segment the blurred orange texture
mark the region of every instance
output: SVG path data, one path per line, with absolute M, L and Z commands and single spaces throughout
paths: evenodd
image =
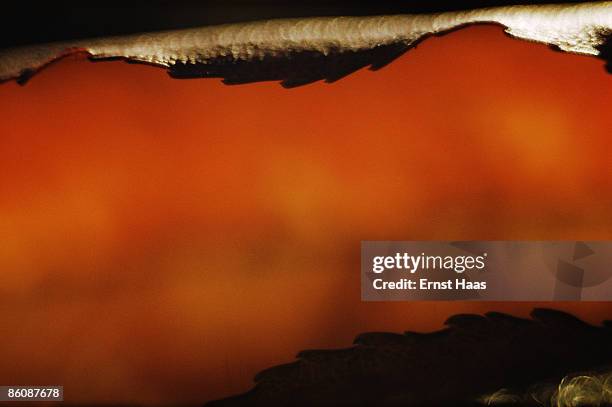
M 229 87 L 214 79 L 174 81 L 158 68 L 114 62 L 94 63 L 74 58 L 55 63 L 22 88 L 12 82 L 0 86 L 0 310 L 2 314 L 0 384 L 64 384 L 67 402 L 200 402 L 249 389 L 253 374 L 265 367 L 292 360 L 298 349 L 347 346 L 358 332 L 373 330 L 437 330 L 451 313 L 499 310 L 525 316 L 534 305 L 556 306 L 595 323 L 612 316 L 612 303 L 361 303 L 359 287 L 360 240 L 479 239 L 612 239 L 612 75 L 607 75 L 599 59 L 556 53 L 544 46 L 511 40 L 497 27 L 479 26 L 429 39 L 380 72 L 361 71 L 333 84 L 318 83 L 287 91 L 273 82 Z

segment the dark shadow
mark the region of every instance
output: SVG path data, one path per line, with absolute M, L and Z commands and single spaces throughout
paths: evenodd
M 608 73 L 612 74 L 612 33 L 607 36 L 603 44 L 598 47 L 600 53 L 599 58 L 603 59 L 606 63 L 605 67 Z
M 526 395 L 533 387 L 546 383 L 559 383 L 563 377 L 584 372 L 608 372 L 612 363 L 612 330 L 609 323 L 599 326 L 590 325 L 567 313 L 549 309 L 534 309 L 529 320 L 495 312 L 479 315 L 460 314 L 448 318 L 445 329 L 430 333 L 407 332 L 403 334 L 379 332 L 365 333 L 357 336 L 353 346 L 342 349 L 300 351 L 295 362 L 269 368 L 256 375 L 254 388 L 245 394 L 209 403 L 208 406 L 297 405 L 348 405 L 457 406 L 480 405 L 481 396 L 493 393 L 501 389 L 510 389 Z M 532 398 L 513 404 L 505 404 L 502 399 L 494 405 L 539 405 Z
M 382 68 L 406 52 L 410 47 L 402 43 L 396 43 L 358 51 L 333 51 L 326 55 L 320 52 L 310 51 L 289 52 L 276 56 L 267 56 L 261 59 L 235 60 L 231 57 L 215 59 L 204 64 L 200 63 L 178 63 L 169 69 L 170 76 L 179 79 L 204 78 L 222 78 L 224 84 L 240 84 L 264 81 L 281 81 L 281 85 L 286 88 L 291 88 L 322 80 L 332 83 L 368 65 L 373 71 Z

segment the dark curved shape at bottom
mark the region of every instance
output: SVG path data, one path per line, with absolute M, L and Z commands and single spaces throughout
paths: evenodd
M 524 392 L 541 383 L 558 383 L 564 377 L 581 372 L 609 372 L 612 365 L 612 327 L 608 321 L 599 326 L 590 325 L 567 313 L 550 309 L 534 309 L 529 320 L 491 311 L 484 315 L 456 315 L 449 318 L 444 329 L 430 333 L 407 332 L 403 334 L 372 332 L 358 335 L 352 347 L 344 349 L 302 351 L 295 362 L 270 368 L 255 376 L 256 385 L 251 391 L 237 396 L 208 403 L 207 406 L 299 406 L 313 405 L 456 406 L 481 405 L 482 396 L 493 393 L 503 388 Z M 530 405 L 523 400 L 518 404 L 506 404 L 501 400 L 494 405 Z

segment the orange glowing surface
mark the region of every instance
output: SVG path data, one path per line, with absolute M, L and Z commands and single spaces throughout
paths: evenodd
M 298 349 L 347 346 L 358 332 L 373 330 L 436 330 L 451 313 L 497 310 L 526 315 L 534 303 L 361 303 L 359 288 L 359 240 L 468 239 L 612 239 L 612 78 L 597 59 L 556 53 L 543 46 L 510 40 L 496 27 L 478 26 L 430 39 L 378 73 L 362 71 L 330 86 L 320 83 L 288 91 L 271 82 L 229 88 L 214 80 L 173 81 L 157 68 L 113 62 L 90 63 L 74 58 L 54 64 L 22 88 L 12 83 L 0 85 L 0 307 L 3 317 L 1 384 L 64 384 L 67 401 L 199 402 L 248 389 L 253 375 L 262 368 L 292 360 Z M 594 323 L 610 317 L 611 303 L 553 303 Z

